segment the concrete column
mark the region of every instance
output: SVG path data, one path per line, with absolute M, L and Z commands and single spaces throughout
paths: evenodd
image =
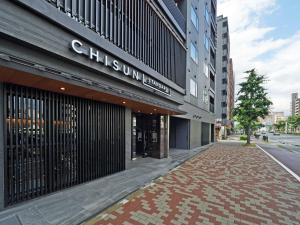
M 211 133 L 212 135 L 211 130 L 212 128 L 210 122 L 209 125 L 208 131 L 209 130 L 208 140 L 209 138 L 208 142 L 211 143 Z
M 160 141 L 159 142 L 157 146 L 157 148 L 152 150 L 151 155 L 153 158 L 157 158 L 159 159 L 170 156 L 169 155 L 169 116 L 159 116 L 158 119 L 157 123 L 159 130 Z
M 127 108 L 125 110 L 125 166 L 127 170 L 129 164 L 131 160 L 131 156 L 132 140 L 132 113 L 131 109 Z
M 169 150 L 170 142 L 169 144 L 170 138 L 170 117 L 171 116 L 167 115 L 163 117 L 165 117 L 165 128 L 166 126 L 165 130 L 166 134 L 165 132 L 165 138 L 164 157 L 167 158 L 169 157 Z
M 4 145 L 4 124 L 5 120 L 4 113 L 4 90 L 3 83 L 0 83 L 0 210 L 3 210 L 4 208 L 4 150 L 5 152 Z

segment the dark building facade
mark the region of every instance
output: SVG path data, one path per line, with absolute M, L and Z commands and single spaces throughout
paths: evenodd
M 173 1 L 115 0 L 93 0 L 89 1 L 75 0 L 5 0 L 1 3 L 0 12 L 0 130 L 0 208 L 4 208 L 53 192 L 124 170 L 130 161 L 140 156 L 149 156 L 157 158 L 169 157 L 169 125 L 170 115 L 177 115 L 186 113 L 179 107 L 184 104 L 186 84 L 186 35 L 185 20 Z

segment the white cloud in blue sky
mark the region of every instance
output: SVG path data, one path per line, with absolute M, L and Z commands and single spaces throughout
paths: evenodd
M 300 92 L 300 5 L 298 0 L 218 0 L 218 15 L 228 16 L 231 41 L 231 55 L 233 59 L 236 78 L 236 83 L 239 84 L 244 76 L 243 72 L 252 68 L 257 68 L 260 73 L 266 74 L 270 81 L 266 85 L 273 103 L 273 111 L 284 111 L 287 115 L 290 110 L 290 94 L 293 92 Z

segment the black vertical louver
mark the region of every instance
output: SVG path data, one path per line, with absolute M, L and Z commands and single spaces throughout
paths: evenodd
M 125 128 L 124 123 L 125 111 L 124 107 L 66 95 L 20 86 L 6 84 L 4 93 L 5 129 L 5 202 L 6 206 L 14 204 L 81 183 L 105 176 L 125 169 Z

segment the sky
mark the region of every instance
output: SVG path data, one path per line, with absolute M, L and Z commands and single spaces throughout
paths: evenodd
M 229 24 L 231 47 L 231 56 L 233 59 L 236 82 L 236 93 L 238 90 L 238 83 L 242 82 L 245 75 L 243 72 L 255 67 L 258 73 L 266 75 L 268 80 L 265 85 L 273 103 L 272 112 L 284 111 L 286 116 L 290 114 L 290 105 L 291 93 L 296 92 L 300 93 L 300 0 L 218 0 L 218 15 L 228 16 Z

